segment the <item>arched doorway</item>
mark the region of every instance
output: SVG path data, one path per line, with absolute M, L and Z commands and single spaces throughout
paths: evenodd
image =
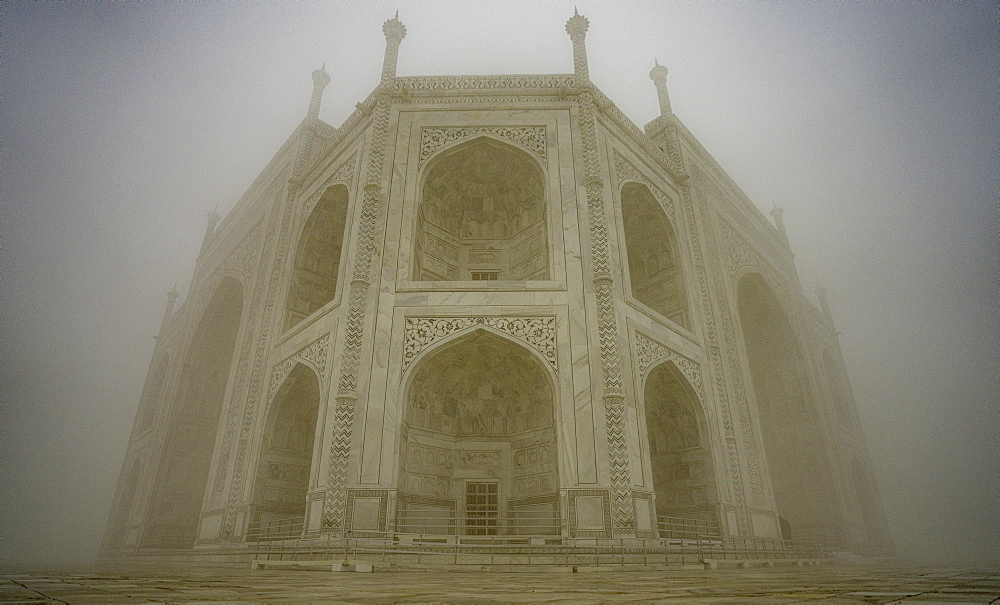
M 646 186 L 638 183 L 627 183 L 621 190 L 621 204 L 632 296 L 636 299 L 675 323 L 690 329 L 690 320 L 679 248 L 670 221 L 660 205 Z
M 664 362 L 651 369 L 646 379 L 644 390 L 645 423 L 654 490 L 656 497 L 656 513 L 660 521 L 661 534 L 688 533 L 717 528 L 718 520 L 716 510 L 718 499 L 714 468 L 705 420 L 697 396 L 688 382 L 672 362 Z M 695 537 L 685 535 L 675 537 Z
M 348 189 L 342 185 L 335 185 L 328 188 L 320 198 L 311 212 L 300 235 L 296 250 L 286 304 L 284 329 L 290 329 L 332 300 L 335 296 L 345 233 L 348 201 Z
M 544 175 L 538 163 L 527 153 L 511 145 L 486 137 L 477 137 L 433 158 L 427 168 L 421 192 L 414 245 L 413 279 L 429 281 L 507 280 L 524 281 L 548 279 L 550 274 L 546 217 Z
M 548 371 L 534 355 L 519 344 L 486 330 L 475 330 L 427 354 L 412 370 L 405 393 L 400 449 L 399 501 L 397 531 L 412 533 L 455 533 L 477 535 L 558 533 L 558 472 L 554 414 L 556 409 L 554 387 Z
M 835 523 L 829 471 L 815 408 L 810 401 L 804 357 L 786 316 L 775 297 L 760 275 L 751 273 L 740 280 L 738 290 L 739 312 L 769 470 L 769 475 L 778 513 L 785 521 L 782 533 L 794 534 L 797 539 L 835 539 L 841 534 Z
M 179 381 L 178 392 L 171 411 L 163 457 L 152 501 L 150 520 L 143 540 L 145 547 L 190 548 L 194 542 L 235 347 L 243 307 L 243 290 L 239 282 L 232 278 L 224 278 L 220 284 L 198 323 L 187 352 Z
M 315 372 L 299 363 L 288 375 L 277 392 L 269 411 L 262 439 L 252 500 L 254 505 L 253 521 L 256 525 L 258 535 L 287 535 L 300 533 L 304 527 L 307 494 L 309 486 L 320 399 L 320 387 Z

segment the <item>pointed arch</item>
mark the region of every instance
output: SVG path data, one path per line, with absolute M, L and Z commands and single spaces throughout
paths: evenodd
M 440 349 L 450 346 L 456 341 L 461 341 L 475 336 L 475 332 L 483 331 L 502 339 L 505 339 L 518 346 L 523 347 L 526 353 L 530 354 L 549 377 L 554 389 L 557 388 L 558 377 L 553 366 L 553 362 L 548 359 L 537 349 L 500 330 L 486 324 L 477 324 L 465 329 L 459 330 L 432 343 L 418 352 L 404 369 L 402 379 L 405 385 L 413 374 L 414 368 L 418 366 L 420 361 L 426 357 L 436 355 Z
M 251 520 L 266 528 L 269 522 L 280 520 L 287 522 L 293 527 L 304 527 L 307 494 L 310 487 L 314 452 L 317 439 L 321 387 L 319 377 L 313 368 L 301 362 L 296 364 L 282 382 L 268 408 L 260 445 L 252 498 L 254 508 Z
M 770 481 L 778 514 L 787 524 L 782 527 L 800 539 L 837 539 L 841 535 L 836 523 L 828 461 L 816 409 L 811 399 L 806 362 L 801 347 L 785 312 L 771 289 L 759 273 L 747 273 L 740 278 L 737 287 L 739 316 L 768 467 Z
M 716 509 L 719 500 L 707 421 L 701 402 L 694 388 L 673 361 L 664 360 L 648 369 L 643 384 L 643 408 L 646 430 L 646 438 L 655 495 L 657 515 L 718 522 Z
M 220 282 L 197 323 L 184 358 L 173 403 L 171 407 L 162 461 L 154 489 L 149 520 L 143 539 L 144 545 L 152 547 L 186 548 L 193 546 L 230 374 L 243 310 L 243 287 L 237 279 L 225 276 Z
M 489 534 L 506 533 L 558 533 L 558 474 L 556 436 L 557 387 L 550 366 L 528 347 L 507 335 L 479 327 L 439 343 L 416 360 L 404 384 L 399 449 L 399 504 L 397 526 L 400 532 Z
M 525 281 L 549 279 L 550 271 L 544 170 L 532 154 L 508 142 L 485 134 L 463 141 L 436 153 L 428 160 L 422 176 L 413 250 L 413 279 L 429 281 L 508 280 Z
M 349 193 L 347 187 L 342 184 L 334 184 L 326 189 L 310 213 L 300 234 L 295 253 L 285 307 L 284 329 L 288 330 L 334 299 L 336 293 L 345 238 Z
M 632 297 L 686 329 L 690 329 L 690 312 L 687 298 L 683 268 L 677 237 L 669 218 L 646 185 L 629 181 L 622 186 L 620 199 L 625 238 L 625 247 Z

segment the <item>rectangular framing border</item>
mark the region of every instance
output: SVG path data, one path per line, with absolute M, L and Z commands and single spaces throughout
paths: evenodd
M 351 536 L 362 537 L 384 537 L 386 530 L 387 520 L 388 490 L 380 489 L 348 489 L 345 515 L 345 527 Z M 358 497 L 365 498 L 379 498 L 379 510 L 378 529 L 375 531 L 355 531 L 352 529 L 354 501 Z
M 573 489 L 566 491 L 569 503 L 569 532 L 571 537 L 592 538 L 613 538 L 610 499 L 609 491 L 604 489 Z M 579 530 L 577 524 L 577 508 L 576 499 L 580 496 L 598 496 L 602 498 L 604 525 L 603 530 Z
M 647 531 L 643 531 L 639 530 L 637 525 L 636 534 L 637 538 L 656 538 L 656 513 L 654 505 L 654 497 L 652 493 L 633 491 L 633 507 L 638 520 L 638 513 L 637 500 L 646 500 L 648 503 L 649 517 L 651 530 Z
M 397 533 L 419 533 L 399 530 L 399 520 L 405 518 L 409 504 L 421 504 L 435 506 L 445 507 L 449 509 L 450 522 L 448 527 L 448 531 L 442 535 L 455 535 L 457 519 L 457 501 L 453 499 L 445 499 L 399 493 L 396 514 L 397 519 L 396 524 Z
M 555 516 L 552 520 L 553 533 L 544 535 L 559 535 L 562 524 L 562 519 L 559 509 L 559 497 L 556 493 L 552 495 L 547 495 L 513 499 L 507 500 L 506 505 L 507 518 L 512 521 L 514 518 L 515 508 L 521 506 L 526 506 L 540 504 L 553 504 L 554 508 Z

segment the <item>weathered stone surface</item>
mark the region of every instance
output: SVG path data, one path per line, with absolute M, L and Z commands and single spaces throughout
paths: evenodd
M 0 572 L 0 603 L 174 603 L 185 602 L 270 603 L 337 602 L 560 602 L 575 603 L 660 601 L 683 603 L 797 603 L 817 601 L 828 603 L 990 603 L 1000 598 L 1000 573 L 996 570 L 869 568 L 855 566 L 697 571 L 623 571 L 613 568 L 593 567 L 573 573 L 571 568 L 544 572 L 495 573 L 442 571 L 398 572 L 380 570 L 376 563 L 374 574 L 321 571 L 200 568 L 195 570 L 167 566 L 157 570 Z

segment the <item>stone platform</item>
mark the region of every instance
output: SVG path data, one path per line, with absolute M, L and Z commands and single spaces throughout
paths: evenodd
M 325 571 L 213 568 L 151 567 L 126 569 L 5 569 L 0 572 L 0 603 L 348 603 L 369 602 L 392 603 L 482 603 L 486 602 L 557 603 L 644 602 L 696 603 L 942 603 L 1000 603 L 1000 569 L 921 569 L 832 565 L 804 568 L 767 568 L 667 571 L 627 571 L 611 568 L 584 573 L 535 572 L 513 573 L 378 571 L 362 574 Z

